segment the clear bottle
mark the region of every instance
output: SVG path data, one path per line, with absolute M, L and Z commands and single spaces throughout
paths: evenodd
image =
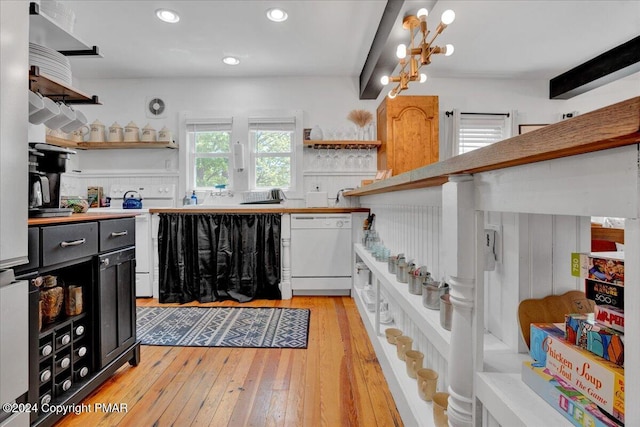
M 197 198 L 195 190 L 193 190 L 191 197 L 191 205 L 197 205 Z
M 183 204 L 183 206 L 189 205 L 191 204 L 191 200 L 189 196 L 188 192 L 185 192 L 185 195 L 182 202 Z

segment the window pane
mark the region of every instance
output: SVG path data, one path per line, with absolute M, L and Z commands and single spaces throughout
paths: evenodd
M 208 132 L 195 132 L 195 152 L 200 153 L 206 152 L 217 153 L 228 153 L 230 150 L 230 131 L 210 131 Z
M 229 158 L 223 157 L 218 157 L 214 158 L 196 158 L 195 171 L 196 183 L 196 187 L 212 187 L 218 184 L 229 184 Z
M 256 153 L 287 153 L 291 152 L 291 143 L 293 135 L 293 132 L 289 131 L 274 131 L 256 130 L 252 132 L 255 144 Z
M 257 188 L 286 187 L 290 187 L 291 177 L 291 161 L 290 157 L 258 157 L 256 161 L 255 179 Z

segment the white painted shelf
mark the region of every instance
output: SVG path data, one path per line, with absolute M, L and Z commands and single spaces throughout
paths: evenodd
M 399 412 L 406 426 L 434 426 L 432 411 L 432 404 L 421 399 L 418 393 L 417 380 L 409 377 L 406 372 L 406 363 L 397 357 L 396 347 L 388 343 L 384 334 L 379 334 L 376 330 L 374 313 L 368 311 L 361 295 L 362 289 L 353 289 L 352 294 L 383 371 Z M 380 325 L 385 329 L 396 326 L 392 323 Z
M 490 373 L 478 372 L 476 376 L 476 394 L 488 411 L 501 426 L 554 427 L 571 426 L 572 424 L 540 397 L 522 381 L 520 373 Z
M 412 321 L 419 327 L 421 332 L 426 336 L 439 353 L 445 356 L 449 354 L 449 345 L 451 336 L 451 332 L 446 330 L 440 326 L 440 312 L 437 310 L 431 310 L 424 307 L 422 303 L 422 296 L 408 293 L 408 284 L 398 282 L 395 275 L 388 272 L 388 267 L 386 262 L 380 262 L 374 259 L 368 251 L 360 244 L 356 243 L 354 249 L 357 255 L 369 268 L 374 278 L 380 281 L 382 287 L 389 296 L 391 298 L 400 304 L 400 309 L 411 318 Z
M 483 371 L 476 374 L 476 395 L 502 426 L 524 426 L 569 425 L 565 418 L 545 402 L 521 380 L 522 361 L 529 360 L 529 355 L 512 352 L 500 339 L 489 333 L 484 333 Z M 354 297 L 383 369 L 399 410 L 404 419 L 409 416 L 420 425 L 433 425 L 431 406 L 418 397 L 416 381 L 408 377 L 404 363 L 397 358 L 395 347 L 387 343 L 383 330 L 395 324 L 380 324 L 380 331 L 376 327 L 375 313 L 367 311 L 360 289 L 354 289 Z M 375 289 L 375 279 L 379 280 L 382 291 L 400 305 L 399 309 L 409 316 L 425 336 L 444 357 L 448 358 L 451 333 L 440 326 L 439 319 L 439 311 L 425 308 L 422 304 L 422 297 L 408 293 L 408 285 L 397 281 L 396 276 L 388 272 L 387 263 L 378 261 L 360 244 L 354 244 L 354 250 L 358 258 L 362 260 L 371 271 L 373 289 Z M 428 417 L 424 417 L 424 411 L 419 409 L 429 406 Z

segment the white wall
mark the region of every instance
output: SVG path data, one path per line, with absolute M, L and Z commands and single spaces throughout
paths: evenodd
M 358 100 L 358 79 L 343 77 L 285 77 L 281 78 L 155 79 L 89 79 L 73 82 L 85 92 L 98 95 L 103 105 L 79 107 L 91 121 L 98 119 L 108 126 L 117 121 L 122 127 L 132 120 L 141 128 L 148 123 L 157 129 L 166 126 L 173 130 L 178 144 L 183 144 L 182 136 L 178 134 L 178 113 L 184 111 L 226 111 L 241 112 L 275 109 L 302 109 L 304 127 L 339 128 L 350 125 L 346 117 L 351 109 L 364 109 L 374 112 L 385 95 L 386 90 L 375 100 Z M 639 74 L 637 74 L 568 100 L 548 100 L 548 81 L 492 79 L 460 79 L 432 78 L 425 85 L 413 84 L 406 95 L 439 95 L 441 112 L 457 108 L 465 112 L 497 112 L 518 111 L 517 123 L 554 123 L 560 120 L 563 113 L 577 111 L 581 114 L 640 94 Z M 69 169 L 78 169 L 86 172 L 120 171 L 122 175 L 129 175 L 149 173 L 156 177 L 166 172 L 168 182 L 177 182 L 178 150 L 104 150 L 106 151 L 80 151 Z M 302 188 L 308 192 L 317 184 L 333 198 L 339 188 L 356 186 L 360 181 L 375 174 L 375 165 L 368 171 L 351 174 L 345 173 L 344 169 L 319 171 L 313 160 L 317 152 L 306 148 L 303 168 L 306 172 Z M 146 103 L 152 97 L 161 97 L 167 103 L 166 118 L 147 118 Z M 81 193 L 88 179 L 79 174 L 77 187 Z M 91 185 L 101 185 L 103 178 L 93 176 Z M 341 152 L 342 159 L 348 153 Z

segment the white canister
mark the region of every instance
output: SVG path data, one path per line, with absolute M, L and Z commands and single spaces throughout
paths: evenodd
M 142 132 L 141 141 L 147 142 L 151 142 L 156 141 L 156 130 L 153 128 L 148 124 L 142 129 Z
M 161 141 L 172 142 L 173 139 L 171 130 L 169 130 L 165 125 L 158 133 L 158 141 Z
M 139 141 L 140 137 L 139 133 L 139 129 L 135 123 L 131 121 L 125 126 L 124 133 L 124 141 L 131 142 L 135 142 Z
M 122 142 L 124 138 L 123 133 L 123 128 L 116 122 L 114 122 L 109 128 L 108 137 L 108 141 L 111 142 Z
M 105 142 L 105 125 L 101 123 L 97 118 L 90 126 L 89 139 L 90 142 Z

